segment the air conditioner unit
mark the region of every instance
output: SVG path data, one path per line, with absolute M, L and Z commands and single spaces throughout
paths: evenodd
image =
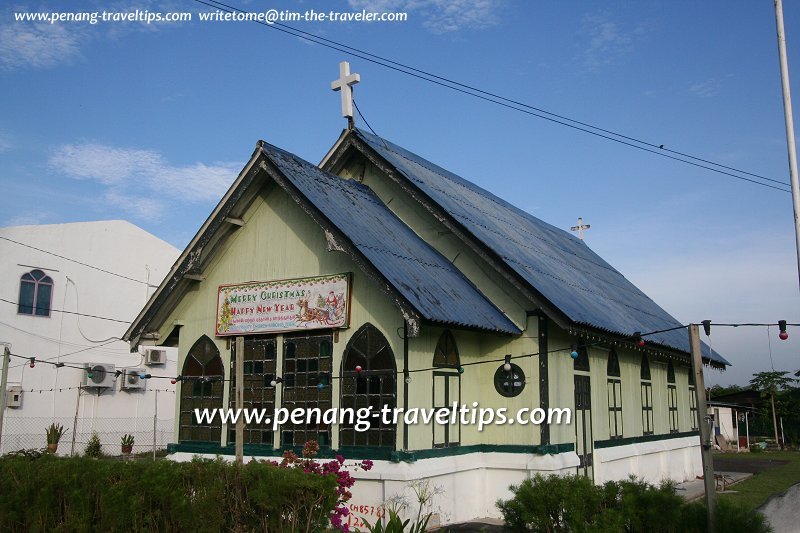
M 7 393 L 7 400 L 6 405 L 10 408 L 19 408 L 22 406 L 22 402 L 23 392 L 21 386 L 17 385 L 12 385 L 14 386 L 9 386 Z
M 146 370 L 141 368 L 124 368 L 120 377 L 121 382 L 120 389 L 123 390 L 142 390 L 146 389 L 146 384 L 147 380 L 141 377 L 142 374 L 146 374 Z
M 89 388 L 110 388 L 114 386 L 115 378 L 115 365 L 111 364 L 97 363 L 84 363 L 84 371 L 82 386 Z
M 147 348 L 145 354 L 145 365 L 162 365 L 167 363 L 167 357 L 166 350 L 162 349 Z

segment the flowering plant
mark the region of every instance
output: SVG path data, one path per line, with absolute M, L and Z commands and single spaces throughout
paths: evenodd
M 271 462 L 279 467 L 298 469 L 308 474 L 325 476 L 330 475 L 336 476 L 337 486 L 336 490 L 337 502 L 332 512 L 328 517 L 333 528 L 344 533 L 349 533 L 349 526 L 344 518 L 350 514 L 346 504 L 353 496 L 349 489 L 354 485 L 355 481 L 350 471 L 344 467 L 345 458 L 341 455 L 337 455 L 335 459 L 325 462 L 320 462 L 316 460 L 319 450 L 319 445 L 317 441 L 311 440 L 306 442 L 302 451 L 302 458 L 291 450 L 284 451 L 281 463 Z M 369 471 L 373 466 L 373 462 L 369 460 L 363 460 L 352 466 L 357 470 Z

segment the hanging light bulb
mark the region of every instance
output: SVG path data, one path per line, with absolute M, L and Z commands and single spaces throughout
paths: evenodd
M 571 352 L 570 354 L 573 359 L 577 359 L 579 356 L 578 348 L 576 344 L 573 344 L 571 348 Z
M 356 365 L 354 371 L 355 369 L 355 372 L 359 373 L 363 370 L 361 366 L 360 365 Z
M 646 346 L 645 345 L 645 341 L 642 337 L 641 332 L 637 331 L 632 336 L 633 341 L 635 342 L 637 346 L 642 347 Z
M 29 358 L 30 362 L 29 364 L 30 368 L 34 368 L 35 366 L 35 361 L 36 361 L 35 357 L 31 357 Z
M 787 330 L 787 321 L 785 320 L 779 320 L 778 323 L 780 332 L 778 337 L 782 340 L 787 340 L 789 336 Z
M 459 374 L 463 374 L 465 371 L 464 367 L 463 366 L 459 366 L 458 369 Z
M 170 381 L 173 385 L 177 383 L 177 379 L 176 378 L 172 378 Z
M 277 377 L 272 380 L 271 380 L 270 384 L 272 387 L 276 387 L 275 386 L 283 381 L 281 377 Z
M 509 354 L 505 355 L 504 362 L 505 360 L 503 367 L 506 372 L 510 372 L 512 370 L 511 359 L 511 355 Z

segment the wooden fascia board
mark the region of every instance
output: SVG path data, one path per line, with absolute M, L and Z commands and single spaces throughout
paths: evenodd
M 465 228 L 391 164 L 355 134 L 348 132 L 329 153 L 324 162 L 323 170 L 334 173 L 340 171 L 346 160 L 347 151 L 352 148 L 358 151 L 402 188 L 407 194 L 421 205 L 467 246 L 474 250 L 480 257 L 527 298 L 540 308 L 561 328 L 568 329 L 572 321 L 525 280 L 504 263 L 493 250 L 477 239 Z
M 263 157 L 262 144 L 260 140 L 255 151 L 239 175 L 174 264 L 167 275 L 124 334 L 122 338 L 130 343 L 131 351 L 135 351 L 145 329 L 150 326 L 156 316 L 165 317 L 177 303 L 177 298 L 171 298 L 176 288 L 184 279 L 184 275 L 212 254 L 203 255 L 204 247 L 211 242 L 217 231 L 222 225 L 232 227 L 224 222 L 260 172 L 256 162 Z
M 296 188 L 268 158 L 260 162 L 260 167 L 300 206 L 325 233 L 330 244 L 331 235 L 335 243 L 334 249 L 340 249 L 349 255 L 359 268 L 378 285 L 381 290 L 387 295 L 398 308 L 409 326 L 409 336 L 414 337 L 418 335 L 421 315 L 407 299 L 403 297 L 383 275 L 361 252 L 343 232 L 334 224 Z

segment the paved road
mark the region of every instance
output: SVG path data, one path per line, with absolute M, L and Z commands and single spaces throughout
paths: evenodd
M 800 532 L 800 522 L 798 519 L 800 516 L 800 484 L 795 484 L 782 494 L 774 496 L 758 509 L 764 514 L 776 533 L 796 533 Z

